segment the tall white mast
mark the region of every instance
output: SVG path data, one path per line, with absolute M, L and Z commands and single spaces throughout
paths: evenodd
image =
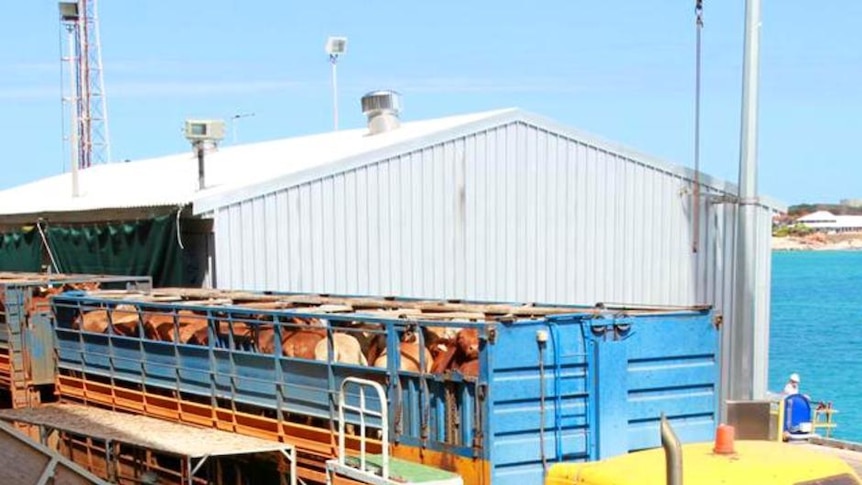
M 763 397 L 767 388 L 769 339 L 768 315 L 760 315 L 764 303 L 757 300 L 756 295 L 768 293 L 768 288 L 756 288 L 756 255 L 757 231 L 760 224 L 757 193 L 757 151 L 759 60 L 761 20 L 761 0 L 747 0 L 746 4 L 740 153 L 735 280 L 734 316 L 730 324 L 730 351 L 730 366 L 728 399 L 739 400 L 758 399 Z M 762 316 L 762 323 L 758 326 L 758 315 Z

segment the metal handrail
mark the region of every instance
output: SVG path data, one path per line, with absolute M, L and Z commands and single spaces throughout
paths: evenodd
M 386 404 L 385 391 L 379 383 L 365 379 L 353 377 L 346 377 L 341 384 L 338 407 L 339 431 L 339 465 L 346 466 L 346 453 L 345 418 L 344 413 L 345 409 L 358 413 L 360 422 L 360 431 L 359 435 L 360 447 L 360 468 L 362 472 L 368 473 L 366 454 L 366 416 L 381 418 L 382 448 L 382 478 L 388 481 L 389 473 L 389 444 L 388 421 L 388 410 Z M 351 383 L 356 385 L 359 391 L 359 406 L 353 406 L 345 403 L 346 388 Z M 376 393 L 381 404 L 379 412 L 368 408 L 366 404 L 366 387 L 372 388 Z

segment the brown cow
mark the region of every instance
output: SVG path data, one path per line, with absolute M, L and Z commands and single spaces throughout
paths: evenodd
M 368 366 L 368 362 L 363 352 L 359 341 L 354 336 L 339 332 L 334 332 L 332 338 L 332 358 L 331 362 L 338 362 L 348 364 Z M 314 352 L 316 360 L 323 361 L 329 361 L 329 338 L 323 338 L 316 344 Z
M 326 330 L 318 329 L 302 329 L 298 330 L 288 330 L 282 341 L 282 348 L 283 356 L 301 358 L 312 360 L 316 358 L 315 353 L 315 349 L 318 343 L 326 337 Z
M 219 321 L 217 329 L 217 339 L 227 345 L 230 340 L 230 335 L 233 334 L 233 342 L 235 347 L 241 349 L 248 349 L 253 341 L 254 335 L 253 327 L 245 322 L 233 321 L 234 322 L 224 321 Z
M 479 358 L 479 337 L 477 329 L 473 328 L 467 328 L 457 332 L 456 343 L 460 352 L 466 360 L 474 360 Z
M 144 325 L 148 335 L 154 335 L 160 340 L 168 342 L 176 342 L 201 345 L 207 345 L 208 339 L 207 321 L 206 317 L 187 310 L 180 310 L 176 315 L 169 313 L 150 313 L 145 315 Z
M 84 331 L 96 333 L 107 333 L 109 326 L 113 326 L 114 332 L 120 335 L 132 336 L 138 334 L 138 314 L 136 308 L 130 305 L 119 305 L 112 310 L 106 309 L 102 309 L 86 312 L 78 316 L 73 323 L 73 327 Z
M 321 327 L 319 321 L 294 318 L 293 322 L 299 325 L 295 327 L 281 327 L 282 345 L 282 355 L 289 357 L 305 358 L 311 360 L 315 360 L 315 347 L 326 335 L 325 329 Z M 257 342 L 259 351 L 265 353 L 275 353 L 275 332 L 272 324 L 262 324 L 257 329 Z
M 426 347 L 430 350 L 434 359 L 437 359 L 441 354 L 445 354 L 449 349 L 454 347 L 459 329 L 458 327 L 441 327 L 429 326 L 422 329 L 425 340 Z
M 424 372 L 431 372 L 433 361 L 433 357 L 430 351 L 426 348 L 421 348 L 421 350 L 424 355 L 424 370 L 420 363 L 420 345 L 416 336 L 411 332 L 405 332 L 399 345 L 400 363 L 399 369 L 414 372 L 420 372 L 420 368 Z M 374 367 L 383 368 L 387 367 L 387 349 L 384 347 L 379 357 L 374 362 Z
M 441 373 L 452 370 L 457 371 L 466 376 L 471 376 L 476 377 L 479 373 L 479 338 L 478 331 L 474 328 L 466 328 L 458 332 L 455 344 L 444 353 L 442 353 L 436 357 L 431 371 L 435 373 Z
M 25 311 L 28 316 L 32 316 L 40 311 L 47 311 L 47 305 L 50 298 L 55 295 L 68 291 L 76 290 L 89 291 L 99 290 L 100 282 L 92 282 L 66 283 L 55 286 L 47 286 L 35 288 L 29 298 L 27 304 Z

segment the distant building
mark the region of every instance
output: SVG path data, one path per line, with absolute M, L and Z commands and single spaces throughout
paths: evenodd
M 850 215 L 835 215 L 828 211 L 817 211 L 796 219 L 796 223 L 802 224 L 817 231 L 834 233 L 843 232 L 862 232 L 862 216 Z
M 843 206 L 855 208 L 862 208 L 862 199 L 842 199 L 839 203 Z

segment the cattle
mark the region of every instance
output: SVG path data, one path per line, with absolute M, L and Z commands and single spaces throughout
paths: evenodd
M 348 364 L 368 366 L 368 362 L 366 357 L 363 353 L 360 343 L 354 336 L 341 332 L 336 332 L 332 334 L 332 357 L 331 362 L 336 362 Z M 330 361 L 329 356 L 329 348 L 330 338 L 323 338 L 316 344 L 314 352 L 316 360 L 323 361 Z
M 441 354 L 448 351 L 454 343 L 457 336 L 458 328 L 454 327 L 442 327 L 428 326 L 422 328 L 426 347 L 430 350 L 435 360 Z
M 295 318 L 293 322 L 295 326 L 289 327 L 285 326 L 280 329 L 282 340 L 282 355 L 289 357 L 301 358 L 315 360 L 315 348 L 319 341 L 325 338 L 326 332 L 318 321 Z M 274 354 L 276 348 L 275 343 L 275 330 L 272 324 L 264 324 L 257 327 L 257 343 L 259 352 Z
M 480 370 L 479 363 L 479 359 L 474 359 L 461 363 L 457 369 L 462 375 L 466 376 L 475 377 L 479 375 Z
M 282 350 L 283 356 L 301 358 L 312 360 L 316 358 L 315 353 L 315 349 L 318 343 L 326 337 L 325 330 L 317 329 L 302 329 L 298 330 L 288 330 L 282 342 Z
M 35 288 L 29 298 L 25 309 L 26 315 L 31 316 L 41 311 L 47 311 L 47 306 L 50 298 L 55 295 L 65 292 L 74 290 L 87 291 L 97 291 L 100 287 L 100 283 L 91 281 L 90 282 L 68 283 L 52 286 L 41 286 Z
M 254 327 L 244 322 L 238 321 L 225 321 L 223 320 L 218 322 L 216 333 L 218 341 L 225 346 L 229 346 L 231 341 L 231 335 L 233 342 L 233 348 L 247 350 L 251 350 L 254 339 Z
M 376 360 L 386 345 L 386 337 L 380 324 L 361 322 L 350 322 L 348 325 L 351 330 L 349 334 L 357 340 L 360 346 L 362 354 L 365 356 L 367 362 L 372 363 Z
M 147 335 L 152 336 L 162 341 L 201 345 L 208 345 L 208 327 L 206 317 L 187 310 L 181 310 L 175 314 L 169 313 L 149 313 L 144 315 L 144 324 Z
M 477 329 L 473 328 L 466 328 L 458 331 L 455 344 L 444 353 L 439 354 L 435 359 L 432 367 L 431 372 L 436 373 L 442 373 L 448 371 L 456 371 L 465 376 L 478 376 L 479 372 L 479 337 Z
M 411 332 L 405 332 L 399 345 L 400 362 L 399 369 L 414 372 L 431 372 L 433 361 L 433 357 L 430 351 L 422 346 L 420 354 L 420 345 L 416 336 Z M 379 356 L 374 361 L 374 366 L 380 368 L 386 368 L 388 364 L 387 351 L 385 346 Z M 421 365 L 420 359 L 424 359 L 424 366 Z
M 88 332 L 99 333 L 106 333 L 109 327 L 113 327 L 114 333 L 121 335 L 132 336 L 138 334 L 138 323 L 139 319 L 137 311 L 132 305 L 119 305 L 113 309 L 101 309 L 85 312 L 77 317 L 73 323 L 73 328 L 81 329 Z
M 473 328 L 467 328 L 459 331 L 456 338 L 456 344 L 460 353 L 464 356 L 465 360 L 474 360 L 479 358 L 479 337 L 477 329 Z
M 270 324 L 261 324 L 254 329 L 255 339 L 257 346 L 257 350 L 262 353 L 273 354 L 276 348 L 275 341 L 275 334 L 274 327 Z

